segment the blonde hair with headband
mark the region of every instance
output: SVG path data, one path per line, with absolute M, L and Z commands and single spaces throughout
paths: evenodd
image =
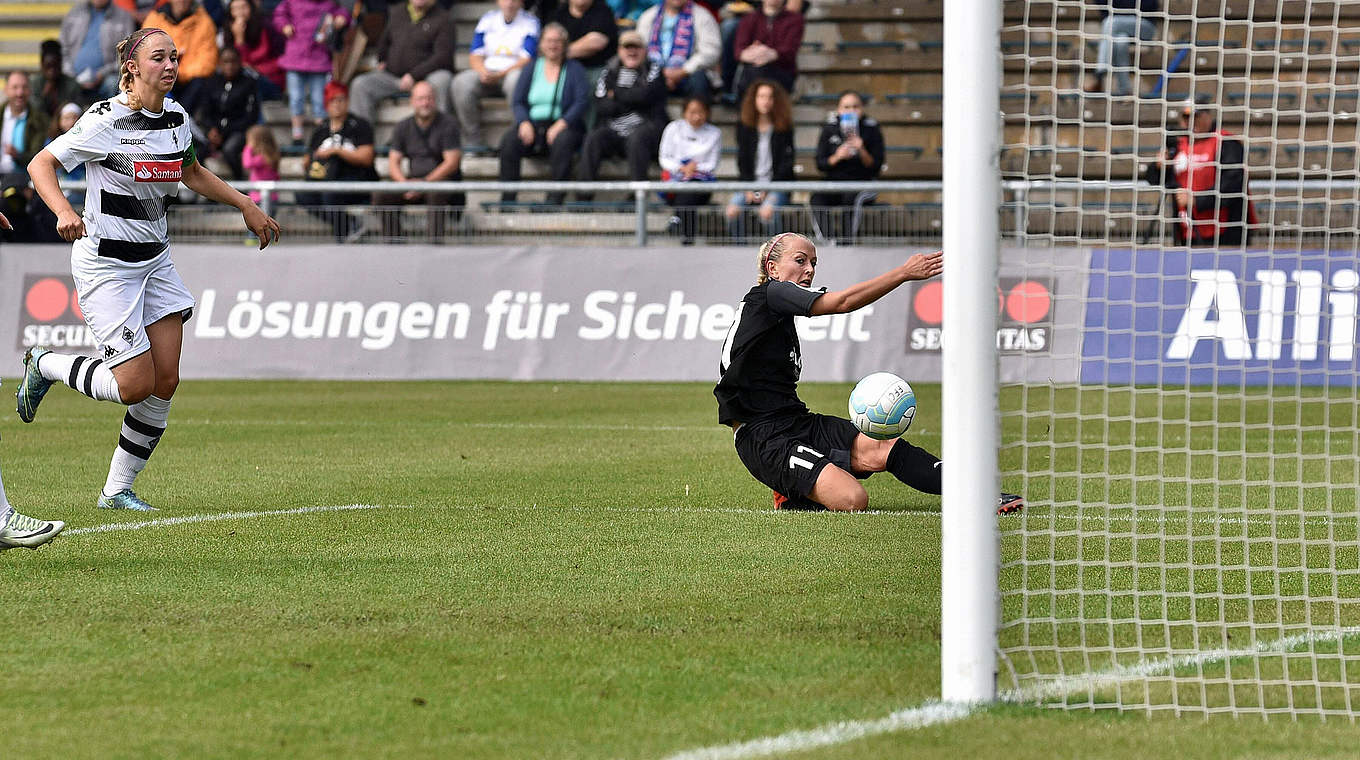
M 767 267 L 769 261 L 778 261 L 788 247 L 788 242 L 792 239 L 802 239 L 812 244 L 811 240 L 802 234 L 791 232 L 785 232 L 774 236 L 760 246 L 758 256 L 758 275 L 757 284 L 762 284 L 769 279 Z
M 149 27 L 135 31 L 125 39 L 119 42 L 116 49 L 120 64 L 119 90 L 128 93 L 128 106 L 133 110 L 139 110 L 141 106 L 140 99 L 132 90 L 133 75 L 128 66 L 131 61 L 135 60 L 135 51 L 147 37 L 157 33 L 169 36 L 163 29 Z

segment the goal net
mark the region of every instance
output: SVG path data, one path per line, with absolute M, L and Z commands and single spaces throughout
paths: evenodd
M 1360 425 L 1357 408 L 1357 323 L 1360 271 L 1357 255 L 1357 94 L 1360 90 L 1360 3 L 1283 0 L 1162 0 L 1158 12 L 1105 21 L 1098 6 L 1078 0 L 1008 2 L 1002 20 L 1002 284 L 1040 283 L 1020 296 L 1020 313 L 1051 315 L 1053 335 L 1045 342 L 1000 340 L 1001 471 L 1004 490 L 1023 492 L 1030 506 L 1022 517 L 1002 517 L 998 688 L 1012 699 L 1071 708 L 1265 715 L 1353 716 L 1360 707 Z M 1002 290 L 1003 324 L 1017 292 Z M 1160 177 L 1148 177 L 1149 164 L 1166 166 Z

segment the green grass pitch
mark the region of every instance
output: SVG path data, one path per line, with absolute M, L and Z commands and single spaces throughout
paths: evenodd
M 149 518 L 94 510 L 123 410 L 54 388 L 33 425 L 0 419 L 0 461 L 10 499 L 29 515 L 67 520 L 69 533 L 41 551 L 0 553 L 3 665 L 0 673 L 1 757 L 230 757 L 652 758 L 851 720 L 873 720 L 939 695 L 939 504 L 881 474 L 870 481 L 871 506 L 886 515 L 773 513 L 768 493 L 741 468 L 705 384 L 185 382 L 177 394 L 168 432 L 137 489 L 168 518 L 350 505 L 375 508 L 287 514 L 93 533 L 94 526 Z M 1074 712 L 1005 704 L 954 722 L 801 752 L 807 758 L 1346 757 L 1355 753 L 1355 727 L 1348 721 L 1271 722 Z M 939 451 L 939 387 L 922 385 L 913 439 Z M 843 415 L 848 385 L 808 385 L 802 395 L 818 411 Z

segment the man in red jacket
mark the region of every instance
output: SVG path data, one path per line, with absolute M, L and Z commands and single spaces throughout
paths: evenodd
M 1236 247 L 1247 244 L 1251 227 L 1258 223 L 1254 208 L 1247 196 L 1245 150 L 1242 140 L 1228 131 L 1217 128 L 1215 112 L 1208 97 L 1196 96 L 1194 105 L 1186 104 L 1181 124 L 1189 129 L 1187 134 L 1170 139 L 1147 169 L 1146 178 L 1149 183 L 1163 186 L 1174 193 L 1172 197 L 1176 215 L 1175 242 L 1179 245 Z
M 762 0 L 760 11 L 746 14 L 737 29 L 734 44 L 734 52 L 739 63 L 734 90 L 737 102 L 741 101 L 747 87 L 758 78 L 774 79 L 792 94 L 798 73 L 797 56 L 804 35 L 805 21 L 802 13 L 785 9 L 785 0 Z

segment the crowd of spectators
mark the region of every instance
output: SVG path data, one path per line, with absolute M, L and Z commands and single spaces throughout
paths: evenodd
M 697 0 L 526 0 L 498 0 L 475 23 L 466 70 L 456 71 L 456 30 L 449 0 L 393 0 L 367 3 L 369 13 L 385 11 L 380 30 L 367 39 L 377 65 L 344 85 L 336 59 L 348 30 L 372 20 L 356 15 L 353 0 L 78 0 L 63 21 L 59 40 L 42 43 L 40 76 L 11 75 L 7 83 L 0 173 L 20 167 L 57 129 L 95 101 L 117 94 L 116 44 L 139 26 L 157 26 L 171 35 L 180 54 L 179 79 L 173 94 L 191 115 L 201 155 L 221 159 L 235 179 L 278 179 L 282 152 L 262 117 L 262 100 L 287 98 L 293 149 L 302 154 L 306 180 L 377 180 L 375 127 L 382 102 L 405 93 L 413 112 L 386 139 L 387 175 L 391 182 L 460 180 L 463 156 L 496 153 L 501 181 L 518 181 L 524 158 L 544 157 L 552 180 L 597 180 L 605 160 L 624 159 L 630 179 L 646 180 L 654 171 L 687 187 L 664 195 L 676 209 L 676 231 L 688 242 L 696 236 L 695 207 L 710 203 L 712 194 L 691 183 L 715 179 L 723 134 L 710 120 L 715 101 L 741 108 L 735 143 L 739 179 L 759 182 L 793 180 L 794 149 L 791 100 L 804 28 L 804 0 L 734 0 L 720 10 Z M 817 164 L 827 178 L 872 179 L 882 165 L 882 137 L 870 119 L 861 119 L 847 131 L 837 116 L 818 140 Z M 322 187 L 299 195 L 299 204 L 332 207 L 372 202 L 383 207 L 421 205 L 454 210 L 428 214 L 427 235 L 443 238 L 447 219 L 458 219 L 465 201 L 462 193 L 386 192 L 373 195 L 328 192 Z M 786 193 L 735 194 L 724 204 L 730 232 L 741 235 L 752 222 L 777 231 Z M 482 99 L 505 97 L 513 120 L 504 134 L 484 137 Z M 401 238 L 401 213 L 381 213 L 383 237 Z M 339 213 L 331 215 L 337 240 L 355 236 L 354 221 Z M 683 100 L 682 118 L 669 121 L 667 97 Z M 860 98 L 851 92 L 838 110 L 863 110 Z M 847 198 L 822 194 L 821 202 L 845 206 Z M 566 194 L 553 191 L 546 202 L 558 205 Z

